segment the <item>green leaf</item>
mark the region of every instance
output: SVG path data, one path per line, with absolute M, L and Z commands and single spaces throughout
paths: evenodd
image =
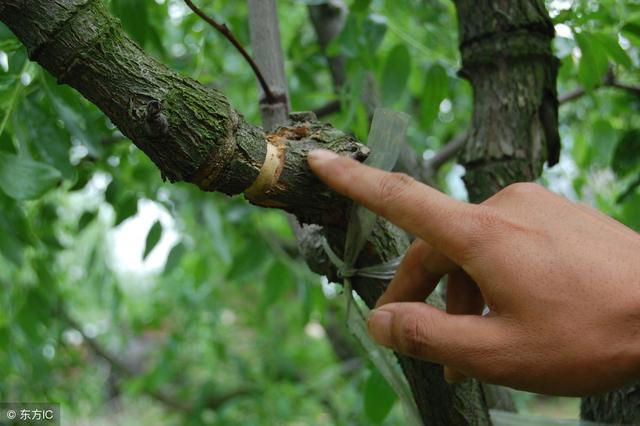
M 13 263 L 19 267 L 23 265 L 24 258 L 23 251 L 24 251 L 22 243 L 13 236 L 4 232 L 3 233 L 0 239 L 0 254 Z
M 631 41 L 637 46 L 640 46 L 640 22 L 631 21 L 625 24 L 621 29 L 621 33 Z
M 97 211 L 87 211 L 83 213 L 78 222 L 78 232 L 80 232 L 84 230 L 88 224 L 89 224 L 95 219 L 97 215 Z
M 123 198 L 119 198 L 115 204 L 112 204 L 116 212 L 116 217 L 115 221 L 114 226 L 121 224 L 125 220 L 137 213 L 138 205 L 138 198 L 135 194 L 131 193 L 127 193 L 121 197 Z
M 396 394 L 384 378 L 377 369 L 373 369 L 365 385 L 364 394 L 364 408 L 367 418 L 373 422 L 379 424 L 383 422 L 390 412 L 398 398 Z
M 182 258 L 186 252 L 186 248 L 183 243 L 177 243 L 171 250 L 167 258 L 164 269 L 164 273 L 165 275 L 170 273 L 179 265 Z
M 581 57 L 578 72 L 578 78 L 586 90 L 590 90 L 602 83 L 603 78 L 608 70 L 608 64 L 607 53 L 598 41 L 590 34 L 583 32 L 579 33 L 574 33 L 575 39 L 581 51 Z
M 367 49 L 369 54 L 374 54 L 377 50 L 385 36 L 387 28 L 387 25 L 385 21 L 380 19 L 375 16 L 370 15 L 364 20 L 363 27 L 363 32 L 365 40 L 367 44 Z
M 367 10 L 370 6 L 371 0 L 353 0 L 353 1 L 350 7 L 350 10 L 354 12 L 361 12 Z
M 152 226 L 148 234 L 147 234 L 144 252 L 143 257 L 144 261 L 150 253 L 155 247 L 160 240 L 162 235 L 163 229 L 162 224 L 157 220 Z
M 8 195 L 13 198 L 21 200 L 30 200 L 39 198 L 59 183 L 62 177 L 59 171 L 47 164 L 36 162 L 30 159 L 11 154 L 0 152 L 0 188 Z
M 135 0 L 112 0 L 112 7 L 114 14 L 119 17 L 127 33 L 142 46 L 145 47 L 149 35 L 153 30 L 149 24 L 149 15 L 148 2 Z
M 636 191 L 636 192 L 628 197 L 625 201 L 620 217 L 616 218 L 631 228 L 640 233 L 640 192 Z
M 293 276 L 289 267 L 280 261 L 276 261 L 270 268 L 267 273 L 266 277 L 264 290 L 265 294 L 265 298 L 264 302 L 267 307 L 277 301 L 291 289 L 293 285 Z
M 625 50 L 619 44 L 616 36 L 611 34 L 601 33 L 592 33 L 593 36 L 606 52 L 611 59 L 620 65 L 630 69 L 633 65 L 631 59 Z
M 410 72 L 411 62 L 410 54 L 407 48 L 404 44 L 398 44 L 392 48 L 387 56 L 382 75 L 382 85 L 384 104 L 391 105 L 401 98 L 407 84 Z
M 640 162 L 640 130 L 636 129 L 633 129 L 624 134 L 621 138 L 616 147 L 611 164 L 612 169 L 620 178 L 625 177 L 635 170 L 639 168 Z
M 27 98 L 22 101 L 16 113 L 19 121 L 24 125 L 23 134 L 30 144 L 35 158 L 56 168 L 68 180 L 73 179 L 76 172 L 69 159 L 69 153 L 71 146 L 69 133 L 57 124 L 58 118 L 57 112 L 49 100 L 43 97 L 43 99 L 35 100 Z
M 270 250 L 263 244 L 258 243 L 255 241 L 252 243 L 245 243 L 240 250 L 234 253 L 233 257 L 233 262 L 227 274 L 227 280 L 243 283 L 256 274 L 262 272 L 266 262 L 267 262 L 272 254 Z
M 436 118 L 438 114 L 441 102 L 445 99 L 448 94 L 449 87 L 449 81 L 446 69 L 439 64 L 434 64 L 427 71 L 421 106 L 421 124 L 428 129 Z

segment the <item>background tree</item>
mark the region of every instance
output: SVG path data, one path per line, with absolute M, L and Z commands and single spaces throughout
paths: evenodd
M 88 413 L 106 397 L 99 390 L 109 383 L 109 398 L 117 404 L 122 394 L 144 393 L 189 421 L 225 424 L 293 420 L 350 422 L 363 411 L 371 422 L 397 419 L 393 395 L 374 370 L 360 369 L 335 322 L 341 308 L 321 293 L 336 293 L 301 266 L 287 219 L 275 211 L 256 210 L 241 200 L 208 195 L 186 185 L 163 186 L 151 161 L 121 140 L 130 136 L 170 181 L 190 180 L 204 189 L 236 194 L 248 189 L 256 177 L 266 152 L 265 133 L 246 122 L 256 121 L 259 97 L 249 68 L 219 35 L 209 30 L 179 2 L 144 3 L 122 0 L 107 2 L 130 36 L 159 61 L 214 88 L 222 88 L 228 99 L 158 64 L 128 39 L 99 2 L 64 1 L 51 4 L 12 0 L 0 4 L 0 17 L 28 48 L 30 57 L 99 106 L 111 121 L 67 87 L 56 85 L 49 74 L 26 60 L 26 52 L 5 27 L 1 39 L 0 189 L 3 304 L 0 341 L 8 356 L 0 359 L 0 369 L 7 378 L 0 391 L 3 400 L 41 398 L 64 401 L 75 413 Z M 546 157 L 553 163 L 558 151 L 555 81 L 556 63 L 550 50 L 554 29 L 542 2 L 456 2 L 460 30 L 461 74 L 471 85 L 454 76 L 458 71 L 454 6 L 447 2 L 289 2 L 280 5 L 290 103 L 295 111 L 318 108 L 338 127 L 365 141 L 372 107 L 378 103 L 414 113 L 415 119 L 408 138 L 415 154 L 405 153 L 401 166 L 464 198 L 459 168 L 447 163 L 466 141 L 461 158 L 470 200 L 479 201 L 512 181 L 536 179 Z M 560 58 L 563 152 L 561 165 L 542 176 L 550 186 L 569 196 L 584 199 L 638 229 L 639 196 L 637 88 L 629 83 L 638 72 L 638 6 L 627 2 L 584 2 L 549 3 L 558 33 L 555 54 Z M 341 247 L 345 202 L 321 187 L 304 166 L 304 152 L 321 144 L 363 158 L 366 151 L 347 135 L 315 123 L 299 123 L 268 137 L 287 149 L 279 184 L 248 198 L 257 204 L 283 208 L 305 221 L 322 224 L 333 247 Z M 400 358 L 424 420 L 436 424 L 488 423 L 484 392 L 476 383 L 446 386 L 438 366 Z M 638 418 L 632 391 L 586 401 L 584 416 L 609 421 Z M 404 251 L 406 236 L 381 221 L 363 263 L 374 263 Z M 244 45 L 250 44 L 245 5 L 233 3 L 207 10 L 229 25 Z M 355 287 L 367 304 L 375 301 L 384 284 L 362 280 Z M 317 11 L 338 15 L 341 28 L 324 32 Z M 311 267 L 336 279 L 321 261 Z M 304 254 L 318 246 L 306 239 Z M 145 240 L 137 253 L 129 247 Z M 245 122 L 228 104 L 248 117 Z M 130 235 L 141 227 L 147 235 Z M 146 262 L 128 259 L 141 254 Z M 468 137 L 459 136 L 468 123 Z

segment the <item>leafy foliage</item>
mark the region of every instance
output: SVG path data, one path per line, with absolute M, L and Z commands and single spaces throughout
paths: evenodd
M 5 27 L 0 26 L 0 325 L 0 400 L 59 400 L 74 418 L 111 416 L 114 408 L 104 409 L 106 401 L 125 403 L 119 415 L 138 409 L 154 417 L 135 421 L 189 424 L 399 424 L 402 418 L 393 394 L 371 367 L 353 368 L 359 350 L 345 346 L 342 306 L 334 299 L 337 290 L 310 273 L 300 260 L 286 217 L 279 212 L 256 209 L 241 199 L 202 193 L 188 185 L 165 185 L 151 162 L 124 138 L 100 111 L 26 59 L 26 52 Z M 409 141 L 418 155 L 429 157 L 468 125 L 473 99 L 469 84 L 455 76 L 459 65 L 455 11 L 450 1 L 352 0 L 345 29 L 325 53 L 346 57 L 347 84 L 335 95 L 325 58 L 309 23 L 306 7 L 326 0 L 280 1 L 280 15 L 293 108 L 300 111 L 316 108 L 338 97 L 344 108 L 326 119 L 362 138 L 368 133 L 367 85 L 372 77 L 384 103 L 414 115 Z M 571 198 L 589 203 L 640 231 L 640 98 L 626 89 L 601 87 L 608 75 L 625 84 L 637 83 L 640 39 L 640 5 L 632 1 L 547 1 L 557 28 L 556 53 L 561 61 L 559 90 L 562 95 L 583 86 L 589 93 L 561 107 L 562 162 L 545 173 L 543 182 Z M 162 63 L 223 91 L 249 120 L 258 123 L 256 85 L 251 71 L 229 44 L 187 11 L 179 0 L 110 0 L 110 6 L 131 36 Z M 250 44 L 245 2 L 212 2 L 206 10 L 230 26 L 243 44 Z M 459 167 L 448 165 L 440 170 L 435 183 L 455 196 L 463 198 Z M 112 354 L 124 367 L 106 361 L 95 345 Z

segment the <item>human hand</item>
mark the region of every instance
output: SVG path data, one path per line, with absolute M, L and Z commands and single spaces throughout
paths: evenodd
M 314 151 L 309 154 L 309 166 L 326 184 L 416 236 L 393 280 L 368 318 L 369 330 L 375 341 L 400 353 L 445 365 L 445 374 L 448 381 L 459 381 L 469 376 L 488 382 L 541 393 L 564 395 L 583 395 L 611 389 L 640 377 L 640 235 L 616 221 L 584 205 L 575 204 L 532 183 L 513 184 L 478 206 L 459 202 L 402 174 L 382 172 L 328 151 Z M 447 312 L 443 312 L 423 302 L 444 275 L 448 275 Z M 490 308 L 490 315 L 481 316 L 485 304 Z

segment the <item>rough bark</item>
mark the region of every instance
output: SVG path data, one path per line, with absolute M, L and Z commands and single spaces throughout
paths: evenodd
M 251 187 L 260 173 L 269 143 L 277 148 L 278 168 L 259 193 L 251 192 L 250 201 L 258 205 L 281 208 L 296 215 L 301 222 L 322 224 L 335 251 L 339 254 L 344 243 L 345 211 L 348 203 L 319 182 L 305 165 L 308 150 L 321 147 L 362 160 L 368 155 L 368 149 L 346 134 L 303 115 L 296 116 L 289 126 L 267 133 L 245 122 L 241 115 L 230 106 L 224 96 L 168 69 L 145 54 L 124 32 L 99 0 L 58 0 L 52 3 L 33 0 L 6 0 L 0 4 L 0 18 L 26 46 L 31 59 L 39 63 L 62 83 L 72 86 L 106 113 L 117 127 L 151 158 L 163 175 L 172 182 L 183 181 L 194 183 L 206 191 L 219 191 L 230 195 L 239 194 Z M 449 386 L 444 383 L 441 369 L 429 364 L 401 356 L 400 361 L 411 385 L 425 423 L 437 425 L 489 424 L 488 414 L 483 404 L 476 404 L 480 395 L 468 384 Z M 385 221 L 379 220 L 359 262 L 361 266 L 391 259 L 404 252 L 408 243 L 405 234 Z M 383 291 L 387 283 L 366 279 L 354 280 L 354 288 L 371 307 Z M 327 275 L 332 276 L 336 272 L 328 270 Z
M 471 201 L 481 202 L 512 182 L 536 180 L 546 159 L 552 165 L 557 162 L 560 148 L 557 124 L 558 106 L 556 84 L 558 61 L 552 53 L 551 43 L 554 36 L 554 28 L 542 0 L 497 1 L 493 0 L 455 0 L 460 24 L 460 48 L 462 56 L 461 76 L 469 80 L 474 89 L 474 109 L 472 122 L 467 141 L 461 155 L 461 161 L 466 169 L 465 181 Z
M 583 398 L 581 406 L 581 418 L 584 420 L 621 425 L 635 425 L 640 424 L 640 385 L 636 384 L 631 386 L 603 394 Z

